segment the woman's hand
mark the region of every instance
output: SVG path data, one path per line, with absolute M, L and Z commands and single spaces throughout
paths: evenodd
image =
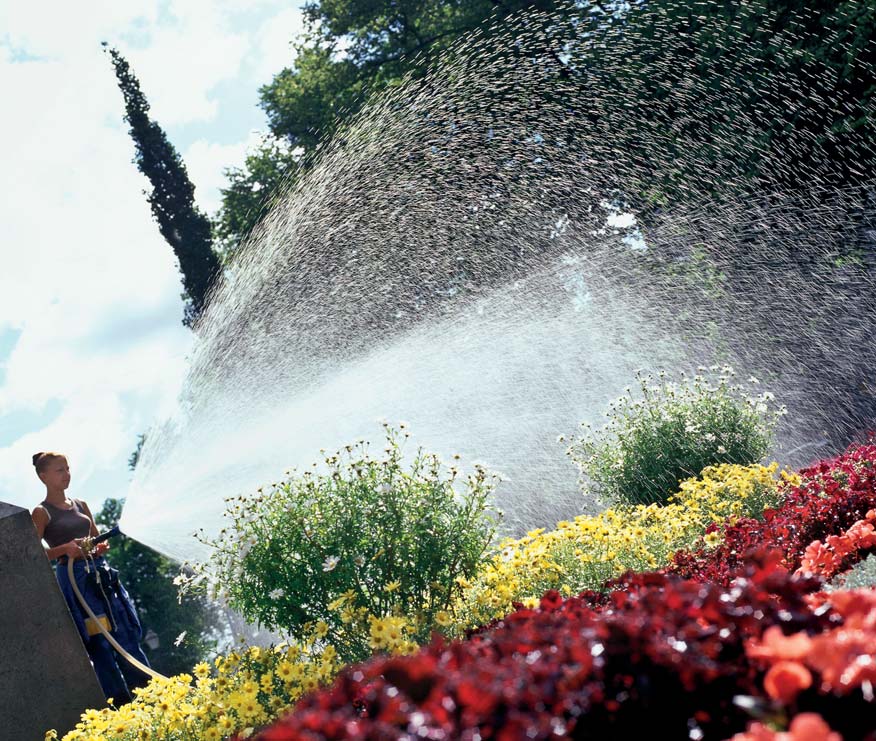
M 94 546 L 92 551 L 92 555 L 97 556 L 101 555 L 108 551 L 110 546 L 107 541 L 103 541 Z
M 72 559 L 83 558 L 84 554 L 77 539 L 63 545 L 63 555 L 67 556 Z

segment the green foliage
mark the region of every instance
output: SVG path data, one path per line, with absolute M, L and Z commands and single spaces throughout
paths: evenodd
M 654 133 L 663 133 L 655 165 L 645 183 L 620 185 L 641 217 L 661 205 L 648 202 L 650 192 L 659 191 L 663 203 L 684 203 L 703 193 L 724 192 L 729 187 L 794 190 L 815 180 L 844 185 L 867 183 L 873 166 L 874 102 L 873 70 L 876 63 L 876 5 L 850 0 L 755 0 L 743 3 L 708 0 L 704 2 L 643 2 L 634 4 L 608 32 L 604 45 L 580 46 L 580 55 L 573 53 L 572 68 L 595 70 L 600 86 L 638 103 L 634 117 L 621 110 L 604 122 L 604 130 L 613 132 L 619 147 L 638 152 L 645 162 L 655 159 Z M 611 57 L 616 46 L 623 47 L 628 64 L 610 64 L 610 75 L 599 72 L 601 54 Z
M 124 97 L 126 111 L 125 120 L 131 125 L 130 134 L 136 146 L 135 162 L 142 173 L 148 177 L 152 186 L 148 199 L 161 234 L 173 250 L 178 259 L 187 301 L 183 323 L 188 327 L 194 323 L 204 308 L 209 290 L 220 270 L 219 261 L 212 248 L 212 230 L 209 219 L 196 207 L 194 199 L 194 186 L 189 179 L 184 163 L 160 126 L 149 118 L 149 105 L 136 77 L 124 57 L 115 48 L 108 48 L 120 89 Z
M 286 138 L 292 144 L 310 149 L 314 148 L 324 136 L 332 131 L 339 115 L 360 108 L 365 84 L 359 71 L 349 58 L 337 56 L 330 47 L 313 47 L 301 46 L 298 50 L 294 68 L 287 68 L 278 73 L 271 83 L 261 88 L 260 93 L 262 105 L 268 117 L 270 129 L 275 136 Z
M 775 424 L 785 408 L 770 410 L 773 394 L 766 392 L 754 396 L 743 386 L 732 382 L 734 372 L 726 366 L 716 375 L 713 367 L 711 377 L 699 375 L 676 382 L 667 381 L 663 372 L 655 385 L 651 376 L 637 374 L 641 395 L 638 399 L 631 390 L 610 405 L 607 415 L 609 422 L 597 432 L 587 425 L 585 432 L 571 444 L 568 453 L 583 474 L 585 489 L 595 493 L 607 502 L 636 504 L 665 503 L 682 481 L 699 475 L 707 466 L 725 463 L 744 465 L 757 463 L 767 454 Z
M 138 464 L 143 447 L 146 441 L 146 433 L 142 433 L 138 435 L 136 448 L 129 457 L 128 464 L 129 470 L 134 471 Z M 113 499 L 108 501 L 114 501 Z
M 876 5 L 852 0 L 754 0 L 750 2 L 556 2 L 552 0 L 399 0 L 389 3 L 366 0 L 312 0 L 305 9 L 309 32 L 296 47 L 296 60 L 259 91 L 273 136 L 309 152 L 360 109 L 367 95 L 397 84 L 407 75 L 420 76 L 460 38 L 478 29 L 490 54 L 513 53 L 513 28 L 490 23 L 518 12 L 553 11 L 555 20 L 545 26 L 545 36 L 563 37 L 563 63 L 557 66 L 558 85 L 545 85 L 545 100 L 531 102 L 534 109 L 555 95 L 587 100 L 596 88 L 600 100 L 618 100 L 619 106 L 599 106 L 569 127 L 569 136 L 603 137 L 616 148 L 651 164 L 646 177 L 607 167 L 601 189 L 620 192 L 643 226 L 671 206 L 734 189 L 793 189 L 811 181 L 845 185 L 866 184 L 875 165 L 873 153 L 876 50 Z M 259 213 L 240 192 L 250 178 L 244 169 L 224 204 L 220 218 L 229 246 L 239 242 L 253 225 L 245 213 Z
M 274 138 L 294 149 L 301 147 L 308 156 L 339 127 L 359 111 L 369 95 L 399 84 L 408 75 L 421 77 L 442 53 L 466 34 L 481 28 L 487 35 L 495 31 L 486 21 L 503 18 L 520 11 L 555 10 L 560 4 L 553 0 L 508 0 L 500 3 L 493 0 L 401 0 L 391 3 L 376 3 L 371 0 L 321 0 L 304 6 L 308 33 L 296 44 L 294 64 L 278 72 L 272 81 L 260 89 L 260 100 Z M 217 217 L 217 230 L 227 256 L 247 238 L 267 207 L 276 198 L 288 175 L 295 178 L 302 170 L 298 159 L 292 167 L 283 148 L 269 145 L 253 156 L 242 170 L 229 170 L 230 187 L 223 190 L 223 206 Z
M 244 169 L 227 169 L 228 185 L 222 189 L 223 207 L 217 216 L 215 227 L 219 249 L 223 260 L 227 260 L 240 245 L 240 240 L 248 236 L 273 205 L 282 192 L 284 185 L 295 178 L 301 166 L 301 150 L 291 149 L 280 140 L 268 137 L 256 151 L 248 154 Z
M 132 539 L 119 535 L 110 540 L 110 550 L 106 556 L 113 567 L 119 570 L 121 579 L 135 604 L 145 633 L 152 629 L 159 637 L 159 646 L 155 649 L 142 645 L 154 669 L 168 676 L 190 671 L 194 664 L 205 659 L 216 647 L 221 635 L 217 632 L 222 615 L 201 596 L 188 596 L 179 601 L 177 588 L 173 583 L 179 569 L 174 562 Z M 108 498 L 94 519 L 104 530 L 118 523 L 124 500 Z M 176 646 L 176 638 L 184 632 L 186 637 Z
M 273 133 L 309 148 L 331 132 L 337 117 L 344 119 L 355 113 L 364 101 L 364 93 L 378 91 L 399 82 L 406 74 L 420 75 L 445 50 L 462 36 L 478 28 L 491 32 L 484 22 L 489 19 L 506 17 L 522 10 L 554 10 L 559 4 L 551 0 L 510 0 L 500 3 L 489 0 L 401 0 L 391 3 L 376 3 L 371 0 L 321 0 L 306 4 L 305 14 L 310 32 L 299 46 L 294 66 L 279 73 L 272 82 L 261 89 L 261 99 Z
M 403 441 L 410 435 L 401 424 L 398 430 L 385 425 L 386 445 L 380 455 L 374 456 L 364 440 L 324 457 L 325 470 L 309 469 L 248 497 L 228 500 L 229 525 L 215 541 L 204 539 L 213 550 L 208 563 L 195 565 L 190 585 L 211 581 L 244 616 L 272 629 L 281 629 L 300 642 L 309 639 L 316 624 L 344 661 L 364 660 L 376 646 L 369 636 L 369 622 L 392 617 L 403 618 L 413 640 L 425 641 L 459 593 L 460 582 L 474 574 L 497 526 L 486 501 L 497 480 L 478 465 L 464 480 L 455 464 L 446 469 L 437 456 L 418 449 L 408 469 L 403 464 Z
M 871 553 L 867 557 L 853 566 L 850 570 L 838 575 L 825 587 L 826 591 L 864 589 L 871 589 L 876 587 L 876 554 Z

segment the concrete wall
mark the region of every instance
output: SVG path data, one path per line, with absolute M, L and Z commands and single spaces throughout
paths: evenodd
M 85 649 L 59 588 L 51 565 L 38 538 L 28 510 L 0 502 L 0 737 L 5 741 L 43 741 L 45 731 L 53 727 L 62 735 L 73 728 L 84 709 L 105 707 L 105 700 Z

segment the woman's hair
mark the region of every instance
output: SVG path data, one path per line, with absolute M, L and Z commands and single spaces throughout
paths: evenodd
M 38 474 L 42 472 L 50 465 L 53 460 L 60 458 L 67 459 L 63 454 L 55 452 L 40 452 L 33 455 L 32 458 L 33 464 Z

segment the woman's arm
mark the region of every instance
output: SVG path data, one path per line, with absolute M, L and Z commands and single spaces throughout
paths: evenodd
M 88 507 L 87 503 L 80 499 L 79 502 L 82 506 L 82 508 L 91 521 L 90 531 L 89 536 L 94 537 L 100 534 L 93 517 Z M 93 553 L 93 555 L 100 555 L 106 552 L 109 548 L 109 544 L 107 541 L 103 541 L 95 546 Z
M 74 540 L 56 547 L 45 548 L 46 555 L 50 560 L 55 559 L 63 555 L 71 557 L 75 559 L 84 556 L 78 543 Z M 49 521 L 49 516 L 45 509 L 41 506 L 37 506 L 32 513 L 32 518 L 40 540 L 42 540 L 44 535 L 45 529 Z

